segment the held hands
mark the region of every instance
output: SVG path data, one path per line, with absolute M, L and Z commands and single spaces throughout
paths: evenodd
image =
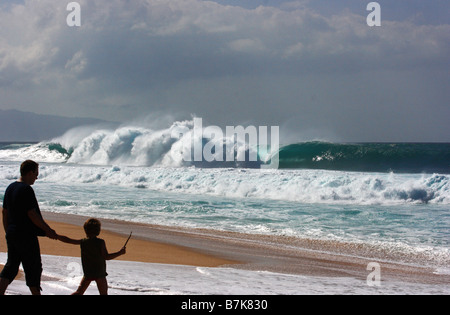
M 54 230 L 50 228 L 51 229 L 46 230 L 46 236 L 51 239 L 56 240 L 58 239 L 58 235 Z

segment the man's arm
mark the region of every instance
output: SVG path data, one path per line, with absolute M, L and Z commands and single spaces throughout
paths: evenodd
M 2 214 L 3 226 L 6 234 L 8 224 L 7 221 L 7 209 L 3 208 L 2 209 Z
M 55 231 L 48 226 L 42 218 L 38 214 L 35 209 L 33 209 L 28 211 L 28 216 L 32 222 L 34 224 L 45 232 L 47 237 L 51 238 L 52 239 L 57 239 L 57 235 Z

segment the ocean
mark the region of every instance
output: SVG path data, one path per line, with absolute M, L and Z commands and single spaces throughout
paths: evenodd
M 450 274 L 450 143 L 346 143 L 306 142 L 281 146 L 279 153 L 279 169 L 260 169 L 257 164 L 269 163 L 272 152 L 258 152 L 258 163 L 250 165 L 224 163 L 211 166 L 199 163 L 187 163 L 179 158 L 186 145 L 183 140 L 170 137 L 171 129 L 186 122 L 177 122 L 169 129 L 154 130 L 131 126 L 123 126 L 114 130 L 85 127 L 76 128 L 57 138 L 38 143 L 0 143 L 0 199 L 9 183 L 18 178 L 19 163 L 25 159 L 33 159 L 40 162 L 40 176 L 34 187 L 42 210 L 58 213 L 74 214 L 169 226 L 176 226 L 268 235 L 280 235 L 300 239 L 340 242 L 349 248 L 347 254 L 352 252 L 351 248 L 358 248 L 358 254 L 379 261 L 388 261 L 433 268 L 437 274 Z M 246 146 L 244 150 L 259 150 Z

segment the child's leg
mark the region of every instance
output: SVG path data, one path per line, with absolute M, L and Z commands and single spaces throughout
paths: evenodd
M 104 278 L 99 278 L 95 280 L 97 284 L 97 285 L 100 295 L 108 295 L 108 286 L 106 277 L 102 277 Z
M 71 295 L 83 295 L 85 291 L 86 291 L 89 286 L 91 282 L 91 280 L 89 280 L 84 277 L 83 277 L 77 290 Z

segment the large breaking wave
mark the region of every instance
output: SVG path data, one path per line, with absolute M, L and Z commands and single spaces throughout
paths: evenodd
M 205 168 L 229 167 L 238 168 L 258 168 L 263 164 L 270 163 L 272 155 L 278 153 L 280 169 L 316 169 L 363 172 L 430 173 L 450 174 L 450 143 L 350 143 L 308 142 L 284 145 L 276 152 L 270 152 L 266 147 L 250 146 L 246 143 L 227 138 L 206 138 L 195 134 L 193 120 L 175 122 L 168 128 L 154 129 L 132 125 L 124 126 L 114 129 L 106 129 L 91 127 L 81 127 L 70 130 L 60 137 L 41 143 L 19 147 L 0 148 L 0 159 L 13 160 L 21 160 L 29 158 L 44 162 L 81 164 L 86 165 L 117 165 L 167 167 L 180 167 L 193 166 Z M 192 162 L 195 159 L 186 159 L 186 152 L 193 152 L 197 142 L 203 149 L 208 142 L 212 142 L 214 147 L 223 147 L 223 156 L 230 153 L 237 158 L 233 162 L 203 161 Z M 248 157 L 254 152 L 258 160 L 252 162 Z
M 31 158 L 42 162 L 80 164 L 85 165 L 117 165 L 138 166 L 177 167 L 194 166 L 207 168 L 216 167 L 258 168 L 264 162 L 256 151 L 258 150 L 257 146 L 253 147 L 244 141 L 226 138 L 205 138 L 201 132 L 198 136 L 194 131 L 194 125 L 193 121 L 174 122 L 169 128 L 155 130 L 138 126 L 122 126 L 116 129 L 104 129 L 92 127 L 82 127 L 71 129 L 60 137 L 36 144 L 13 148 L 7 147 L 0 151 L 0 158 L 11 160 L 22 160 L 26 158 Z M 227 150 L 231 151 L 231 156 L 236 157 L 231 161 L 194 161 L 194 152 L 199 142 L 202 152 L 205 145 L 211 142 L 211 147 L 223 147 L 223 156 L 229 154 Z M 258 159 L 252 161 L 247 158 L 254 150 Z M 191 156 L 186 156 L 186 152 L 191 152 Z M 268 157 L 266 149 L 264 156 Z

